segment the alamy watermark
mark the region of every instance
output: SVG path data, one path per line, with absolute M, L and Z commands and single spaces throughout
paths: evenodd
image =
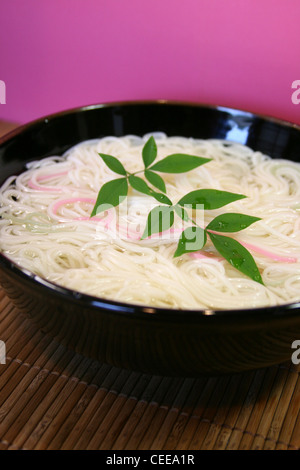
M 6 364 L 6 349 L 5 342 L 0 340 L 0 364 Z
M 291 98 L 292 103 L 296 105 L 300 104 L 300 80 L 294 80 L 292 83 L 291 88 L 296 90 L 292 93 Z
M 300 340 L 294 340 L 291 346 L 292 349 L 295 349 L 291 357 L 291 360 L 293 364 L 298 365 L 300 364 Z
M 130 241 L 136 241 L 141 239 L 147 225 L 149 232 L 149 239 L 170 242 L 178 241 L 182 233 L 186 228 L 191 227 L 192 221 L 196 226 L 204 227 L 204 204 L 196 204 L 193 209 L 192 217 L 185 220 L 177 216 L 175 223 L 174 215 L 171 209 L 168 213 L 167 206 L 157 206 L 157 203 L 139 196 L 135 196 L 128 201 L 128 197 L 124 200 L 120 199 L 120 204 L 116 207 L 109 204 L 104 204 L 99 207 L 99 211 L 96 217 L 99 219 L 96 229 L 97 238 L 101 239 L 109 234 L 110 238 Z M 203 238 L 204 233 L 200 231 L 196 232 L 191 231 L 186 233 L 186 249 L 191 251 L 196 250 L 198 246 L 202 246 L 204 242 Z M 187 207 L 187 212 L 191 207 Z M 152 210 L 156 207 L 156 210 Z
M 0 80 L 0 104 L 6 104 L 6 85 L 4 81 L 2 80 Z

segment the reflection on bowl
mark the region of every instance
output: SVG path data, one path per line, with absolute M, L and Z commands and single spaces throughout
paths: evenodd
M 188 311 L 133 305 L 94 297 L 57 286 L 19 267 L 4 256 L 0 254 L 0 282 L 4 289 L 17 307 L 28 315 L 44 331 L 73 350 L 116 366 L 153 374 L 188 376 L 238 372 L 276 364 L 290 359 L 293 351 L 291 347 L 293 342 L 300 338 L 300 302 L 281 306 L 240 310 L 202 310 Z M 141 136 L 155 130 L 166 134 L 206 139 L 215 138 L 238 142 L 273 157 L 300 162 L 300 129 L 290 124 L 233 109 L 172 102 L 134 102 L 90 106 L 52 115 L 19 128 L 0 140 L 1 183 L 10 176 L 23 171 L 27 162 L 52 155 L 58 155 L 80 142 L 110 135 L 120 136 L 132 134 Z

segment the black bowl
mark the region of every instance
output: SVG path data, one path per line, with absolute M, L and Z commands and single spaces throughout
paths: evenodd
M 0 254 L 0 281 L 7 294 L 18 308 L 29 315 L 43 331 L 73 350 L 108 364 L 147 373 L 174 376 L 185 376 L 214 375 L 222 373 L 234 373 L 268 366 L 291 360 L 293 341 L 300 339 L 300 302 L 278 307 L 225 311 L 200 310 L 196 311 L 181 311 L 144 307 L 115 302 L 82 294 L 54 285 L 17 266 L 4 256 Z M 26 162 L 55 154 L 60 154 L 81 141 L 111 135 L 120 136 L 128 134 L 142 135 L 154 131 L 162 131 L 169 135 L 191 136 L 197 138 L 219 138 L 239 142 L 274 157 L 300 161 L 300 129 L 295 125 L 233 109 L 172 102 L 134 102 L 90 106 L 52 115 L 19 128 L 0 140 L 0 153 L 1 183 L 9 176 L 23 171 Z

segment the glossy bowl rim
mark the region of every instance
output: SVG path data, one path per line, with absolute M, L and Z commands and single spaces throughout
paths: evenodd
M 2 266 L 10 272 L 34 287 L 37 283 L 43 289 L 67 301 L 80 303 L 82 307 L 105 310 L 120 315 L 129 314 L 134 317 L 145 316 L 168 318 L 190 320 L 203 318 L 207 319 L 231 317 L 235 318 L 240 317 L 244 318 L 249 317 L 263 317 L 265 321 L 269 317 L 274 318 L 287 317 L 299 315 L 300 301 L 282 304 L 274 306 L 230 309 L 225 310 L 219 309 L 177 309 L 147 306 L 116 301 L 78 292 L 51 282 L 35 274 L 19 265 L 0 252 L 0 267 Z M 300 132 L 300 125 L 265 114 L 256 113 L 248 110 L 233 107 L 188 101 L 157 99 L 159 100 L 144 100 L 112 101 L 73 107 L 43 116 L 18 126 L 4 135 L 0 139 L 0 146 L 6 142 L 38 124 L 43 123 L 47 124 L 50 120 L 69 115 L 86 112 L 91 110 L 112 107 L 155 105 L 160 106 L 169 105 L 211 109 L 222 112 L 231 111 L 239 112 L 282 126 L 292 128 Z

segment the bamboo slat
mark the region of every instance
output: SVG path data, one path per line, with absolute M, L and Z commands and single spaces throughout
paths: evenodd
M 0 450 L 32 449 L 37 450 L 86 450 L 91 449 L 116 450 L 254 450 L 258 449 L 283 450 L 300 450 L 300 381 L 299 377 L 300 367 L 288 362 L 265 369 L 230 376 L 199 378 L 173 378 L 147 375 L 120 369 L 86 358 L 67 349 L 37 329 L 30 319 L 17 311 L 0 288 L 0 339 L 6 343 L 6 364 L 0 364 Z

